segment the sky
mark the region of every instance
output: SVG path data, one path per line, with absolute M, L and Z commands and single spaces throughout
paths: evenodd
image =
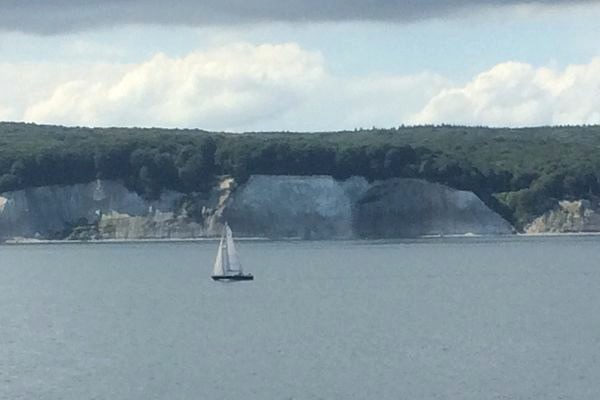
M 165 0 L 3 0 L 0 6 L 0 120 L 81 126 L 132 126 L 196 128 L 234 132 L 279 130 L 300 131 L 330 130 L 442 123 L 517 127 L 531 125 L 600 124 L 600 1 L 442 0 Z

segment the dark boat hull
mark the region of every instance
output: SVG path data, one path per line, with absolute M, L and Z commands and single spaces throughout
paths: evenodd
M 215 275 L 211 277 L 211 278 L 216 281 L 250 281 L 254 279 L 253 275 L 249 274 L 247 275 L 228 275 L 230 276 L 224 275 L 225 276 Z

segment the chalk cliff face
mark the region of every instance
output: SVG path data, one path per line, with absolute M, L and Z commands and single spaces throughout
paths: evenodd
M 415 179 L 391 179 L 374 183 L 358 202 L 354 227 L 361 237 L 387 238 L 398 237 L 413 237 L 426 235 L 475 234 L 507 234 L 513 231 L 509 223 L 492 211 L 472 192 L 455 190 L 445 186 Z
M 235 188 L 235 183 L 232 178 L 221 180 L 218 186 L 214 188 L 209 199 L 204 201 L 202 217 L 200 222 L 188 216 L 186 212 L 179 204 L 185 197 L 182 193 L 170 192 L 167 197 L 161 195 L 161 203 L 170 202 L 171 207 L 158 207 L 150 204 L 146 204 L 149 211 L 144 213 L 129 213 L 116 209 L 112 209 L 108 212 L 103 213 L 98 223 L 98 234 L 100 239 L 179 239 L 218 236 L 222 231 L 223 211 L 228 202 L 232 192 Z
M 113 211 L 102 216 L 98 223 L 99 238 L 104 239 L 164 239 L 168 238 L 175 239 L 204 237 L 210 234 L 203 225 L 184 215 L 176 215 L 172 212 L 162 212 L 158 211 L 142 216 L 133 216 Z
M 557 208 L 546 213 L 533 221 L 530 225 L 526 227 L 525 231 L 530 234 L 551 233 L 593 232 L 600 232 L 600 204 L 586 200 L 580 200 L 576 201 L 561 201 Z
M 97 181 L 91 183 L 66 186 L 52 186 L 31 188 L 19 191 L 4 193 L 0 199 L 0 237 L 12 237 L 16 236 L 31 237 L 50 237 L 63 231 L 71 225 L 93 223 L 99 221 L 105 213 L 118 212 L 133 216 L 146 216 L 155 212 L 168 212 L 174 209 L 178 201 L 184 195 L 174 192 L 165 192 L 157 201 L 146 201 L 135 193 L 129 191 L 120 183 L 109 181 Z
M 362 178 L 352 178 L 345 182 L 339 182 L 328 176 L 303 177 L 299 176 L 252 176 L 249 181 L 235 192 L 229 205 L 225 210 L 224 216 L 238 234 L 253 236 L 278 237 L 295 237 L 316 239 L 327 238 L 349 238 L 355 236 L 352 225 L 353 215 L 353 207 L 356 201 L 368 188 L 368 183 Z
M 352 178 L 344 182 L 339 182 L 328 176 L 314 177 L 291 177 L 255 176 L 235 192 L 231 203 L 225 210 L 225 216 L 237 232 L 248 235 L 276 237 L 333 238 L 386 238 L 446 234 L 507 234 L 513 231 L 509 223 L 493 212 L 474 193 L 456 190 L 440 185 L 414 179 L 392 179 L 371 184 L 362 178 Z
M 157 201 L 149 201 L 129 191 L 119 182 L 101 181 L 78 185 L 42 187 L 7 193 L 0 197 L 0 237 L 57 237 L 56 233 L 65 232 L 77 225 L 85 225 L 71 232 L 71 238 L 133 239 L 144 238 L 186 238 L 220 235 L 223 220 L 228 221 L 237 235 L 278 238 L 291 237 L 317 239 L 333 238 L 406 237 L 433 234 L 504 234 L 513 232 L 511 226 L 488 208 L 473 193 L 454 190 L 444 186 L 414 179 L 392 179 L 371 184 L 363 178 L 356 177 L 343 181 L 337 181 L 329 176 L 253 176 L 244 184 L 237 188 L 232 179 L 224 179 L 202 206 L 202 215 L 197 221 L 187 215 L 181 204 L 189 200 L 183 193 L 165 192 Z

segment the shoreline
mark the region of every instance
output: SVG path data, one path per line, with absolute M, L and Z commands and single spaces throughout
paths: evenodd
M 600 236 L 600 232 L 568 232 L 562 233 L 550 232 L 548 233 L 522 233 L 490 235 L 478 235 L 470 233 L 464 234 L 440 235 L 426 235 L 408 238 L 340 238 L 308 240 L 297 237 L 277 238 L 255 237 L 236 237 L 236 241 L 278 241 L 309 242 L 313 241 L 317 242 L 322 241 L 379 241 L 445 239 L 454 239 L 509 238 L 514 237 L 525 238 L 548 237 L 571 237 Z M 0 241 L 0 245 L 14 246 L 25 245 L 80 244 L 117 244 L 140 243 L 177 243 L 200 242 L 218 242 L 221 237 L 200 237 L 198 238 L 149 238 L 127 239 L 105 239 L 83 240 L 66 240 L 62 239 L 58 240 L 27 238 L 16 238 Z

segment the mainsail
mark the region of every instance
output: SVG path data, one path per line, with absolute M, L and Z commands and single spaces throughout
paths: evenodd
M 232 232 L 228 225 L 225 225 L 226 239 L 226 246 L 227 252 L 228 266 L 227 271 L 242 274 L 243 272 L 242 267 L 237 254 L 234 243 L 233 239 Z
M 220 242 L 213 270 L 213 276 L 241 275 L 243 272 L 241 264 L 239 260 L 233 239 L 232 232 L 228 225 L 226 223 L 223 235 Z
M 221 276 L 225 274 L 226 267 L 227 261 L 225 257 L 226 251 L 224 253 L 223 249 L 225 246 L 225 242 L 224 237 L 222 237 L 219 246 L 216 259 L 214 264 L 213 273 L 214 276 Z

